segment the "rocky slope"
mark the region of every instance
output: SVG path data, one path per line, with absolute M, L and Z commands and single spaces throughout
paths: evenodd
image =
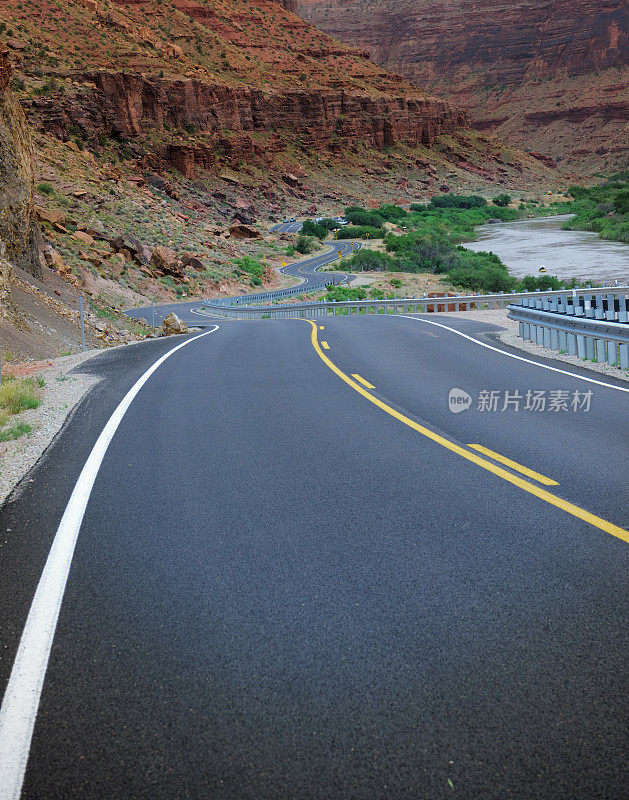
M 32 125 L 35 150 L 35 210 L 42 228 L 42 280 L 32 294 L 24 287 L 24 272 L 12 283 L 28 331 L 10 330 L 0 322 L 0 342 L 4 359 L 43 351 L 48 355 L 76 347 L 78 303 L 82 295 L 92 317 L 95 339 L 108 345 L 132 335 L 118 311 L 148 302 L 242 294 L 256 287 L 274 288 L 290 281 L 275 270 L 291 258 L 295 237 L 270 234 L 269 223 L 290 215 L 338 214 L 347 204 L 404 203 L 446 191 L 547 190 L 565 178 L 539 160 L 469 128 L 466 115 L 443 99 L 434 98 L 369 61 L 365 51 L 331 39 L 291 13 L 291 0 L 128 0 L 4 0 L 0 7 L 0 36 L 6 38 L 15 75 L 3 72 Z M 33 176 L 24 174 L 20 225 L 31 224 L 33 207 L 27 190 Z M 23 120 L 14 100 L 8 100 L 20 127 L 23 148 L 29 147 Z M 66 321 L 54 322 L 49 306 Z
M 37 227 L 33 199 L 33 150 L 31 138 L 24 114 L 10 89 L 11 69 L 7 49 L 0 45 L 0 251 L 0 256 L 4 255 L 11 262 L 35 275 L 40 272 Z M 6 276 L 8 270 L 4 269 L 0 274 Z M 0 297 L 4 293 L 0 286 Z
M 559 162 L 590 171 L 626 166 L 629 151 L 628 123 L 629 117 L 629 4 L 624 0 L 444 0 L 438 3 L 432 0 L 298 0 L 298 11 L 304 18 L 337 37 L 367 50 L 376 62 L 427 89 L 467 109 L 476 127 L 494 132 L 518 146 L 548 154 Z

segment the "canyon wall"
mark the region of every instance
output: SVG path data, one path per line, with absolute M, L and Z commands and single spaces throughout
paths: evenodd
M 439 99 L 419 96 L 379 97 L 352 91 L 321 90 L 316 92 L 305 90 L 266 91 L 249 87 L 233 87 L 191 79 L 171 80 L 135 74 L 95 72 L 74 77 L 84 86 L 92 86 L 74 95 L 67 93 L 55 98 L 27 99 L 23 103 L 32 121 L 42 129 L 65 140 L 70 130 L 80 130 L 85 138 L 95 140 L 99 137 L 127 138 L 176 130 L 192 131 L 201 141 L 195 143 L 169 143 L 160 153 L 185 173 L 191 173 L 195 162 L 206 170 L 213 166 L 217 146 L 224 150 L 235 147 L 233 155 L 236 160 L 279 151 L 292 143 L 307 151 L 326 150 L 337 152 L 363 145 L 380 150 L 398 143 L 431 146 L 439 135 L 452 133 L 468 124 L 465 114 Z
M 40 275 L 38 232 L 33 202 L 33 168 L 34 158 L 31 138 L 24 113 L 13 96 L 10 88 L 11 70 L 8 50 L 0 45 L 0 250 L 0 257 L 4 255 L 8 261 L 36 275 Z
M 609 167 L 625 165 L 629 154 L 627 123 L 629 119 L 629 4 L 622 0 L 401 0 L 298 0 L 298 12 L 306 19 L 336 37 L 367 50 L 378 64 L 467 109 L 474 123 L 483 130 L 494 130 L 517 145 L 543 151 L 568 164 Z

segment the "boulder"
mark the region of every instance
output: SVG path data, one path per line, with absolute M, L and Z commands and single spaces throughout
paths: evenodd
M 55 224 L 63 224 L 67 221 L 67 217 L 63 212 L 57 211 L 50 211 L 35 207 L 35 212 L 38 218 L 42 222 L 46 222 L 52 225 Z
M 301 186 L 301 181 L 295 174 L 286 172 L 281 176 L 281 180 L 289 186 L 293 188 L 297 188 L 297 187 Z
M 150 263 L 160 272 L 171 275 L 174 279 L 182 281 L 186 278 L 182 263 L 178 258 L 175 252 L 163 246 L 158 246 L 153 249 Z
M 261 236 L 260 232 L 244 224 L 240 224 L 238 225 L 233 225 L 229 227 L 230 236 L 236 239 L 260 238 Z
M 199 258 L 193 254 L 189 253 L 184 253 L 181 257 L 181 261 L 184 266 L 192 268 L 200 272 L 205 271 L 205 266 Z
M 179 318 L 173 311 L 163 320 L 159 335 L 166 336 L 176 334 L 184 334 L 189 332 L 187 325 L 179 319 Z
M 73 234 L 73 238 L 86 244 L 91 246 L 95 243 L 94 239 L 86 232 L 77 230 Z

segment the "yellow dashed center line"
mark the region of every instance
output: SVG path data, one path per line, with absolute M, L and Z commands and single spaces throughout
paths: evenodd
M 559 485 L 559 483 L 506 457 L 499 454 L 479 444 L 468 444 L 467 446 L 478 451 L 535 480 L 545 485 Z
M 599 517 L 507 471 L 493 463 L 469 451 L 418 423 L 397 411 L 373 395 L 340 369 L 323 352 L 321 348 L 329 349 L 327 342 L 318 343 L 316 323 L 311 322 L 311 343 L 321 359 L 333 372 L 357 392 L 382 410 L 414 430 L 449 450 L 544 501 L 624 541 L 629 543 L 629 532 L 609 521 Z
M 358 374 L 354 373 L 355 374 L 351 374 L 351 377 L 358 381 L 360 383 L 364 386 L 369 389 L 375 389 L 375 386 L 374 386 L 367 381 Z

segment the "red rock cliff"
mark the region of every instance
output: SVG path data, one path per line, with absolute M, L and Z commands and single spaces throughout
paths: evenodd
M 299 14 L 334 36 L 368 50 L 377 63 L 467 108 L 473 119 L 484 128 L 493 128 L 516 143 L 574 162 L 596 153 L 591 165 L 623 164 L 627 155 L 626 123 L 629 118 L 629 4 L 624 0 L 443 0 L 438 3 L 428 0 L 298 0 Z
M 279 150 L 296 139 L 302 149 L 339 151 L 362 144 L 379 149 L 399 143 L 431 146 L 438 135 L 451 133 L 467 124 L 465 115 L 440 99 L 415 97 L 374 97 L 356 92 L 331 90 L 315 92 L 301 90 L 268 92 L 258 89 L 211 84 L 193 79 L 173 81 L 134 74 L 98 72 L 80 75 L 81 82 L 92 84 L 93 89 L 77 96 L 25 101 L 28 112 L 41 127 L 64 138 L 71 126 L 78 127 L 91 138 L 102 135 L 135 137 L 151 132 L 178 129 L 194 130 L 197 135 L 213 137 L 212 141 L 198 150 L 201 166 L 212 166 L 211 145 L 218 142 L 223 148 L 235 146 L 233 138 L 225 136 L 226 130 L 241 135 L 235 158 L 256 154 L 252 134 L 273 133 L 270 150 Z

